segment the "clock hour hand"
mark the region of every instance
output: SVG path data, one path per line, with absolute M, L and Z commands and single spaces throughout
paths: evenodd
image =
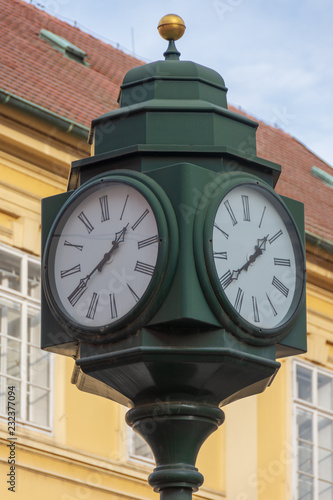
M 240 270 L 247 270 L 250 265 L 250 264 L 254 263 L 258 256 L 261 255 L 266 248 L 266 244 L 269 234 L 265 237 L 257 240 L 257 244 L 255 247 L 255 252 L 251 255 L 246 263 Z
M 122 243 L 124 240 L 124 236 L 127 229 L 128 223 L 123 229 L 115 234 L 115 239 L 116 240 L 112 241 L 112 246 L 109 252 L 106 253 L 103 258 L 100 262 L 94 269 L 91 274 L 97 269 L 101 273 L 102 269 L 107 262 L 110 258 L 114 251 L 119 247 L 119 243 Z
M 109 252 L 105 253 L 103 258 L 93 269 L 86 277 L 81 279 L 78 285 L 74 290 L 67 298 L 73 307 L 75 305 L 86 290 L 87 284 L 91 277 L 97 270 L 101 272 L 105 264 L 110 258 L 113 252 L 119 247 L 119 243 L 123 242 L 125 233 L 127 229 L 128 223 L 123 229 L 115 234 L 115 239 L 112 243 L 112 246 Z
M 255 245 L 255 249 L 254 253 L 250 256 L 246 263 L 240 268 L 238 270 L 234 270 L 232 273 L 232 280 L 237 280 L 240 274 L 243 270 L 247 271 L 250 265 L 255 262 L 255 261 L 259 255 L 262 255 L 263 251 L 266 250 L 266 243 L 269 235 L 268 235 L 263 238 L 257 240 L 257 245 Z

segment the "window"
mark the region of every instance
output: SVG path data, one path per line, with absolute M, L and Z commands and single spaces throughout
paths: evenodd
M 128 428 L 128 450 L 129 458 L 142 461 L 150 464 L 154 464 L 153 454 L 150 448 L 143 438 L 129 427 Z
M 297 361 L 295 368 L 294 400 L 296 441 L 297 445 L 296 458 L 296 468 L 297 500 L 333 500 L 333 373 L 314 366 L 302 364 Z
M 51 355 L 40 350 L 40 265 L 39 260 L 22 252 L 15 251 L 8 247 L 0 246 L 0 415 L 6 416 L 7 410 L 7 388 L 15 385 L 16 403 L 16 420 L 46 428 L 50 428 L 51 366 Z
M 49 31 L 45 29 L 41 29 L 39 35 L 42 40 L 45 40 L 57 50 L 65 54 L 69 58 L 74 60 L 87 66 L 90 66 L 85 60 L 87 54 L 81 49 L 77 47 L 68 41 L 64 38 Z

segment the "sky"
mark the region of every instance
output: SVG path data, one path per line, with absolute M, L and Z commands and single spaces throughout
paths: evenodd
M 123 50 L 147 62 L 162 59 L 168 43 L 160 37 L 157 31 L 158 22 L 164 14 L 175 13 L 182 17 L 186 26 L 185 34 L 176 44 L 183 60 L 191 60 L 215 70 L 222 75 L 228 89 L 228 103 L 241 108 L 256 118 L 282 129 L 297 139 L 333 167 L 333 0 L 171 0 L 167 1 L 155 0 L 25 0 L 53 15 Z

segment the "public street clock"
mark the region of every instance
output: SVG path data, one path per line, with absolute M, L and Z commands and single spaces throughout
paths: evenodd
M 294 323 L 302 305 L 305 287 L 305 260 L 303 248 L 297 227 L 287 208 L 279 196 L 266 184 L 253 176 L 242 174 L 231 175 L 227 173 L 226 180 L 214 194 L 205 215 L 198 218 L 203 230 L 203 253 L 197 252 L 197 267 L 212 307 L 227 328 L 242 337 L 261 339 L 266 342 L 286 334 Z M 206 272 L 199 271 L 198 259 L 204 258 Z
M 157 298 L 169 261 L 171 246 L 168 227 L 174 223 L 173 212 L 163 191 L 152 181 L 135 173 L 122 173 L 122 175 L 115 174 L 96 178 L 75 191 L 63 207 L 53 226 L 46 245 L 44 257 L 44 281 L 46 294 L 51 310 L 60 322 L 67 325 L 74 333 L 92 336 L 96 340 L 96 334 L 104 336 L 113 332 L 135 330 L 150 316 L 163 297 Z

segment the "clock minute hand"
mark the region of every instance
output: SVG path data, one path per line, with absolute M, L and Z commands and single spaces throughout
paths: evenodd
M 259 255 L 262 255 L 263 251 L 266 250 L 266 243 L 269 235 L 268 235 L 263 238 L 257 240 L 257 244 L 255 247 L 255 252 L 250 256 L 248 260 L 242 267 L 237 270 L 234 270 L 232 274 L 232 278 L 233 280 L 237 280 L 239 276 L 239 275 L 243 270 L 247 271 L 250 265 L 255 262 L 255 261 Z
M 69 302 L 74 306 L 86 290 L 87 284 L 91 277 L 97 269 L 100 273 L 103 267 L 110 257 L 115 250 L 119 247 L 119 243 L 124 241 L 124 236 L 127 229 L 128 223 L 123 229 L 115 234 L 115 239 L 112 243 L 112 246 L 109 252 L 105 253 L 103 258 L 93 269 L 85 278 L 81 278 L 78 285 L 74 290 L 68 297 Z
M 68 299 L 72 306 L 76 306 L 75 305 L 86 290 L 87 282 L 89 281 L 90 277 L 89 275 L 84 278 L 80 279 L 79 285 L 75 288 L 73 292 L 68 296 Z

